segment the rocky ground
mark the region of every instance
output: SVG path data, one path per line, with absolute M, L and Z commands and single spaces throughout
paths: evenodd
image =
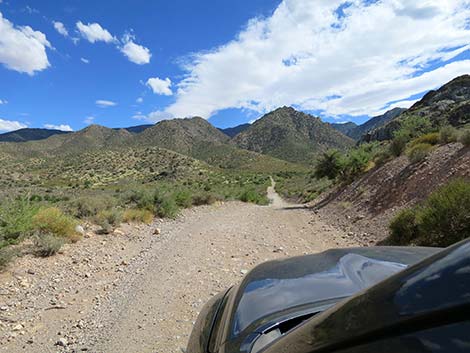
M 267 260 L 322 251 L 329 248 L 358 245 L 356 241 L 324 222 L 315 214 L 301 206 L 285 204 L 270 187 L 271 206 L 260 206 L 235 202 L 200 207 L 184 211 L 176 221 L 156 221 L 148 226 L 124 225 L 111 236 L 94 235 L 73 245 L 66 246 L 61 254 L 45 259 L 26 257 L 20 259 L 0 276 L 0 352 L 114 352 L 164 353 L 184 351 L 193 323 L 204 302 L 221 290 L 238 282 L 254 266 Z

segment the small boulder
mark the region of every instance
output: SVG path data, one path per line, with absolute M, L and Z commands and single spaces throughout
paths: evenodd
M 82 235 L 85 235 L 85 231 L 83 227 L 81 225 L 77 225 L 75 228 L 75 232 L 76 232 Z
M 156 228 L 153 233 L 155 235 L 160 235 L 161 233 L 161 232 L 160 228 Z

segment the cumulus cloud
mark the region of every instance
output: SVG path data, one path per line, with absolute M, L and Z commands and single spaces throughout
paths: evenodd
M 44 33 L 34 30 L 28 26 L 19 27 L 14 25 L 8 20 L 4 18 L 0 11 L 0 62 L 9 69 L 33 75 L 37 71 L 43 70 L 50 66 L 45 48 L 50 48 L 51 46 Z
M 164 80 L 157 77 L 153 78 L 149 78 L 146 83 L 152 90 L 154 94 L 161 95 L 171 96 L 173 93 L 170 87 L 171 87 L 172 83 L 170 79 L 168 77 Z
M 69 125 L 65 124 L 56 125 L 54 124 L 44 124 L 44 128 L 49 129 L 65 131 L 73 131 L 73 130 Z
M 140 103 L 139 104 L 143 102 L 143 98 L 141 97 L 140 97 L 136 99 L 136 103 Z
M 80 58 L 80 59 L 83 63 L 88 64 L 90 61 L 88 59 L 84 58 Z
M 107 43 L 114 42 L 116 39 L 111 35 L 109 31 L 101 27 L 101 25 L 97 23 L 91 23 L 85 24 L 80 21 L 76 22 L 76 26 L 81 36 L 90 42 L 93 43 L 100 41 L 106 42 Z
M 6 132 L 10 131 L 19 130 L 17 129 L 27 128 L 27 125 L 17 121 L 4 120 L 0 118 L 0 131 Z
M 110 107 L 118 105 L 117 104 L 117 103 L 112 101 L 106 100 L 96 100 L 96 105 L 102 108 Z
M 360 0 L 283 0 L 270 17 L 252 19 L 232 41 L 211 50 L 197 53 L 185 58 L 183 67 L 187 74 L 177 85 L 175 102 L 165 109 L 165 113 L 178 117 L 198 115 L 207 118 L 220 110 L 228 108 L 246 108 L 261 114 L 282 105 L 292 105 L 304 110 L 320 110 L 324 116 L 359 115 L 373 115 L 393 106 L 396 102 L 411 103 L 409 97 L 441 85 L 456 76 L 470 72 L 470 60 L 450 61 L 468 49 L 470 30 L 470 8 L 468 0 L 428 0 L 421 2 L 410 0 L 384 0 L 380 1 Z
M 68 31 L 63 23 L 58 21 L 53 21 L 53 25 L 57 32 L 65 37 L 68 37 L 69 34 Z
M 121 52 L 132 62 L 141 65 L 150 63 L 151 54 L 149 49 L 134 42 L 135 38 L 131 35 L 128 34 L 123 37 L 123 44 L 120 48 Z

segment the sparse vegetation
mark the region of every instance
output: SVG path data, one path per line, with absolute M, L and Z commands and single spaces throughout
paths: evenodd
M 467 147 L 470 146 L 470 129 L 466 129 L 464 130 L 463 130 L 459 138 L 459 142 L 460 142 L 465 146 Z
M 101 228 L 100 232 L 106 234 L 111 233 L 115 228 L 119 226 L 122 220 L 122 214 L 119 210 L 115 209 L 108 210 L 102 210 L 97 214 L 95 218 L 96 224 L 100 226 Z
M 424 160 L 429 154 L 432 151 L 433 147 L 431 144 L 425 143 L 417 143 L 419 144 L 415 144 L 407 151 L 407 155 L 411 163 L 415 164 L 420 162 Z
M 16 252 L 13 248 L 9 247 L 0 247 L 0 271 L 4 270 L 13 259 L 16 255 Z
M 56 236 L 52 234 L 48 233 L 44 233 L 34 236 L 34 243 L 35 247 L 33 252 L 36 256 L 43 257 L 48 257 L 53 255 L 57 253 L 61 248 L 65 242 L 64 238 Z
M 439 137 L 440 143 L 445 144 L 453 142 L 456 142 L 458 138 L 458 134 L 457 129 L 449 125 L 442 127 L 439 131 Z
M 390 236 L 385 243 L 396 245 L 406 245 L 411 244 L 423 246 L 440 246 L 445 247 L 464 239 L 470 236 L 470 226 L 468 209 L 470 209 L 470 182 L 463 180 L 454 180 L 431 194 L 425 202 L 411 209 L 404 210 L 395 217 L 390 224 Z

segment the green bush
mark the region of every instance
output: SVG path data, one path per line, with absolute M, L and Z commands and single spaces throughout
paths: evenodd
M 390 144 L 390 152 L 393 156 L 398 157 L 403 153 L 406 147 L 407 141 L 408 143 L 408 139 L 406 136 L 400 135 L 393 138 Z
M 64 239 L 51 234 L 45 233 L 41 234 L 34 238 L 34 243 L 35 247 L 34 252 L 35 255 L 41 257 L 48 257 L 56 254 L 60 250 L 64 243 Z
M 426 157 L 431 151 L 433 147 L 432 145 L 425 143 L 419 143 L 421 144 L 417 144 L 412 147 L 407 151 L 407 155 L 411 163 L 418 163 L 424 160 Z
M 394 218 L 390 224 L 390 236 L 385 243 L 396 245 L 400 245 L 413 244 L 423 246 L 436 246 L 445 247 L 467 238 L 470 237 L 470 223 L 469 219 L 470 201 L 470 182 L 463 180 L 455 180 L 433 192 L 423 204 L 412 209 L 402 211 Z
M 31 235 L 33 229 L 32 220 L 34 216 L 38 211 L 38 207 L 30 202 L 28 198 L 21 198 L 13 201 L 9 200 L 3 201 L 0 207 L 0 241 L 4 240 L 12 242 L 15 241 L 21 237 L 26 237 Z
M 389 242 L 394 245 L 407 245 L 413 242 L 418 236 L 418 227 L 416 223 L 416 209 L 405 209 L 396 215 L 392 220 L 389 226 L 390 230 Z
M 178 190 L 174 195 L 175 201 L 178 206 L 182 208 L 188 208 L 192 206 L 192 195 L 190 191 L 186 190 Z
M 416 138 L 410 142 L 410 147 L 414 147 L 416 145 L 426 143 L 424 144 L 436 145 L 440 143 L 441 141 L 441 137 L 440 133 L 435 132 L 429 133 L 428 133 Z
M 153 220 L 154 216 L 153 213 L 148 210 L 144 209 L 127 209 L 123 214 L 123 221 L 128 223 L 132 222 L 150 224 Z
M 247 189 L 249 190 L 244 190 L 240 195 L 239 199 L 243 202 L 248 202 L 263 205 L 265 205 L 269 203 L 265 195 L 262 195 L 254 189 Z
M 365 171 L 367 167 L 372 156 L 370 152 L 368 154 L 365 150 L 359 149 L 355 149 L 350 152 L 344 160 L 342 166 L 342 172 L 341 170 L 342 179 L 347 180 L 351 180 L 360 175 Z
M 331 180 L 335 179 L 342 171 L 343 167 L 344 156 L 337 150 L 330 150 L 325 152 L 316 163 L 314 175 L 319 179 L 326 177 Z
M 174 199 L 170 197 L 166 196 L 160 196 L 158 200 L 156 212 L 157 216 L 161 217 L 162 218 L 176 218 L 180 210 Z
M 50 233 L 56 236 L 63 237 L 68 239 L 74 241 L 78 240 L 80 236 L 75 230 L 77 223 L 72 217 L 66 215 L 59 209 L 55 207 L 50 207 L 39 210 L 32 220 L 32 224 L 34 229 L 42 233 Z
M 393 136 L 395 138 L 399 137 L 404 138 L 407 142 L 414 138 L 415 138 L 427 133 L 432 132 L 433 128 L 431 121 L 428 117 L 414 116 L 410 116 L 406 118 L 399 121 L 400 126 L 398 130 L 394 131 Z
M 458 137 L 457 131 L 454 127 L 450 126 L 444 126 L 439 130 L 440 142 L 443 144 L 448 144 L 446 143 L 456 142 Z
M 463 130 L 459 138 L 459 142 L 460 142 L 465 146 L 467 147 L 470 146 L 470 129 Z
M 425 203 L 423 208 L 418 212 L 416 217 L 420 232 L 421 238 L 420 245 L 443 246 L 448 246 L 466 238 L 470 237 L 470 182 L 462 180 L 456 180 L 432 193 Z

